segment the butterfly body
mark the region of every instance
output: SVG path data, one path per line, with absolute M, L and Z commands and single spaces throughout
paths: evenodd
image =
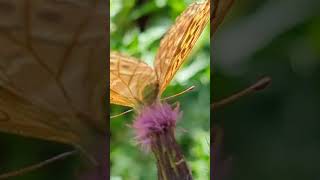
M 150 105 L 154 103 L 155 102 L 160 101 L 159 92 L 159 84 L 157 83 L 153 83 L 149 84 L 144 88 L 143 93 L 143 101 L 142 101 L 144 105 Z

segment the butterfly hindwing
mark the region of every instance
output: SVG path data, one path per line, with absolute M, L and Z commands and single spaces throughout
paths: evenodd
M 157 76 L 159 80 L 160 88 L 160 94 L 164 91 L 166 87 L 172 79 L 177 71 L 181 65 L 186 59 L 206 25 L 210 17 L 210 0 L 202 3 L 195 3 L 189 6 L 177 19 L 175 23 L 169 30 L 161 41 L 159 49 L 156 56 L 155 63 L 155 69 Z
M 133 107 L 144 101 L 144 97 L 145 89 L 148 85 L 152 84 L 156 84 L 156 78 L 154 70 L 148 65 L 143 62 L 134 58 L 121 54 L 112 52 L 110 55 L 110 103 L 115 104 L 126 106 Z

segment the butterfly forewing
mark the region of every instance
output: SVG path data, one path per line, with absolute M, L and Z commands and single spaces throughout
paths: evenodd
M 147 86 L 152 84 L 156 84 L 156 76 L 154 70 L 148 65 L 141 61 L 131 57 L 118 53 L 110 53 L 110 103 L 115 104 L 126 106 L 133 107 L 138 104 L 143 102 L 144 98 L 144 91 Z
M 206 25 L 210 17 L 210 0 L 202 3 L 195 3 L 189 6 L 177 19 L 175 23 L 169 30 L 161 41 L 159 49 L 156 56 L 155 63 L 155 68 L 156 74 L 159 80 L 160 88 L 160 94 L 164 91 L 166 87 L 172 79 L 177 71 L 181 65 L 186 59 Z
M 106 122 L 104 118 L 103 100 L 105 96 L 106 64 L 103 60 L 107 55 L 106 47 L 107 41 L 104 29 L 105 24 L 107 2 L 102 0 L 61 0 L 57 1 L 43 0 L 26 1 L 18 0 L 0 0 L 0 54 L 1 88 L 7 90 L 0 94 L 0 114 L 7 114 L 11 121 L 0 121 L 0 131 L 12 133 L 71 144 L 83 145 L 90 141 L 96 134 L 98 130 L 92 127 L 98 128 L 101 132 L 105 132 Z M 38 112 L 37 109 L 46 109 Z M 16 108 L 21 106 L 21 110 Z M 11 93 L 15 91 L 20 93 Z

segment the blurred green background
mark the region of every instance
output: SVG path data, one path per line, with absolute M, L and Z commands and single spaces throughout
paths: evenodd
M 202 35 L 188 60 L 176 75 L 171 84 L 164 93 L 163 97 L 175 94 L 193 85 L 196 86 L 195 90 L 175 98 L 169 103 L 180 102 L 181 108 L 183 112 L 183 116 L 177 127 L 177 139 L 192 170 L 195 179 L 209 179 L 210 143 L 210 135 L 209 131 L 210 123 L 210 111 L 209 107 L 210 87 L 210 58 L 209 25 Z M 144 0 L 137 1 L 127 0 L 111 0 L 110 6 L 111 24 L 110 44 L 111 50 L 121 52 L 142 59 L 153 67 L 153 61 L 159 45 L 160 39 L 173 23 L 175 19 L 193 0 L 180 1 L 170 0 L 154 0 L 150 1 Z M 144 152 L 138 147 L 134 141 L 134 135 L 132 129 L 126 126 L 132 124 L 135 115 L 132 113 L 111 120 L 110 124 L 111 134 L 111 146 L 110 150 L 111 168 L 111 180 L 146 180 L 157 179 L 156 165 L 151 153 Z M 112 105 L 110 114 L 114 115 L 122 112 L 128 109 Z
M 217 126 L 223 127 L 225 138 L 225 153 L 232 158 L 232 169 L 231 179 L 238 180 L 291 180 L 295 179 L 314 180 L 320 178 L 320 97 L 320 15 L 319 10 L 320 4 L 319 0 L 281 0 L 277 1 L 271 0 L 256 1 L 252 0 L 242 0 L 235 3 L 223 25 L 216 34 L 216 39 L 213 45 L 215 55 L 213 60 L 212 93 L 213 97 L 216 101 L 250 85 L 264 75 L 270 76 L 273 81 L 271 85 L 267 90 L 250 96 L 215 111 L 213 115 Z

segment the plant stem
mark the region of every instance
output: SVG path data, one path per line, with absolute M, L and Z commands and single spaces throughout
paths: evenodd
M 151 149 L 157 161 L 158 175 L 158 180 L 193 180 L 192 176 L 181 150 L 175 139 L 174 133 L 174 129 L 172 128 L 166 130 L 162 133 L 156 134 L 152 137 L 151 145 Z

